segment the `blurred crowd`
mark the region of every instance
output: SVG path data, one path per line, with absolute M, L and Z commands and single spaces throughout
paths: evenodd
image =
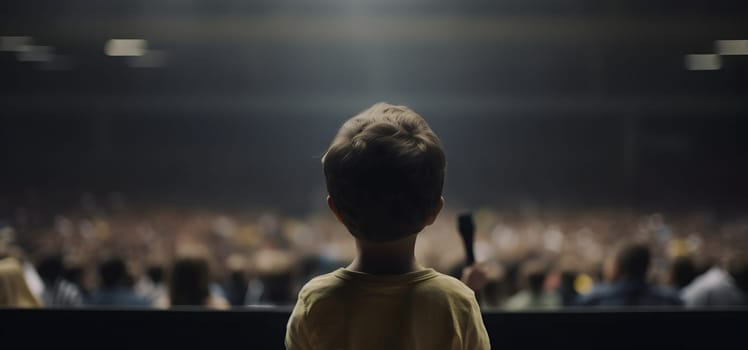
M 0 214 L 0 306 L 23 307 L 78 307 L 89 306 L 163 308 L 198 306 L 220 309 L 251 305 L 292 305 L 300 287 L 312 277 L 346 266 L 355 255 L 353 239 L 331 214 L 323 211 L 304 215 L 285 215 L 272 211 L 212 210 L 130 205 L 120 196 L 96 197 L 86 193 L 77 204 L 61 211 L 43 207 L 43 201 L 8 208 Z M 510 210 L 486 208 L 475 211 L 477 265 L 464 269 L 465 253 L 457 231 L 456 212 L 446 208 L 434 224 L 421 233 L 415 253 L 421 264 L 460 278 L 475 291 L 483 308 L 490 310 L 553 310 L 565 307 L 599 306 L 735 306 L 744 305 L 748 265 L 744 256 L 748 243 L 748 215 L 721 216 L 706 212 L 644 213 L 623 209 L 552 210 L 527 206 Z

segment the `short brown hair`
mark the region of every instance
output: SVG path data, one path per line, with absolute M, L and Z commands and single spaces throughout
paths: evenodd
M 328 192 L 343 222 L 354 236 L 371 241 L 391 241 L 420 232 L 439 205 L 442 193 L 446 161 L 441 142 L 422 117 L 407 107 L 378 103 L 344 123 L 322 159 Z

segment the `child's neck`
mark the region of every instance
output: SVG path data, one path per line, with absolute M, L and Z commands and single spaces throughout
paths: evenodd
M 381 274 L 385 275 L 400 274 L 421 270 L 424 268 L 416 261 L 414 253 L 416 238 L 415 234 L 396 241 L 390 242 L 370 242 L 356 239 L 357 252 L 357 256 L 351 264 L 347 267 L 349 270 L 362 272 L 372 274 Z

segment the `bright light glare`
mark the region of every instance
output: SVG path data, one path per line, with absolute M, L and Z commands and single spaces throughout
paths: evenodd
M 147 49 L 147 41 L 142 39 L 110 39 L 105 46 L 105 51 L 106 55 L 111 56 L 140 56 L 144 55 Z
M 685 65 L 686 69 L 691 70 L 719 70 L 721 67 L 721 60 L 719 55 L 713 54 L 690 54 L 685 56 Z
M 718 54 L 723 55 L 748 55 L 748 40 L 719 40 L 715 42 L 716 49 Z
M 31 45 L 32 41 L 30 37 L 24 36 L 0 36 L 0 51 L 4 51 L 17 52 L 21 51 L 26 46 Z

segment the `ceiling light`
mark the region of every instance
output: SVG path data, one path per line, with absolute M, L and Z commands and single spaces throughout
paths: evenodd
M 716 50 L 718 54 L 723 55 L 748 55 L 748 40 L 719 40 L 715 42 Z
M 719 70 L 721 67 L 721 60 L 719 55 L 713 54 L 690 54 L 685 56 L 685 68 L 689 70 Z
M 110 39 L 105 46 L 105 51 L 106 55 L 111 56 L 141 56 L 146 53 L 147 47 L 147 41 L 142 39 Z

